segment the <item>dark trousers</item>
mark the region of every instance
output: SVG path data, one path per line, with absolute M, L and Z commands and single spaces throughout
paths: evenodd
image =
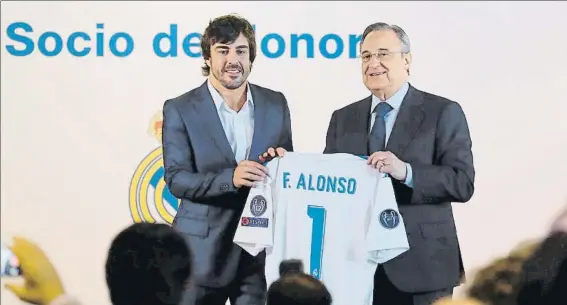
M 390 281 L 387 276 L 382 265 L 379 265 L 375 274 L 374 285 L 373 305 L 430 305 L 437 300 L 444 297 L 452 296 L 453 292 L 453 288 L 445 289 L 436 291 L 420 293 L 410 293 L 401 291 L 394 286 Z
M 243 252 L 235 279 L 226 287 L 217 288 L 207 287 L 196 285 L 190 285 L 185 292 L 182 300 L 179 305 L 225 305 L 228 299 L 232 305 L 265 305 L 266 300 L 267 288 L 263 265 L 253 262 L 253 257 L 243 251 Z

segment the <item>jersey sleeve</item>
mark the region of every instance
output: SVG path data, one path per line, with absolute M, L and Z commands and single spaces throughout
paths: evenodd
M 366 239 L 367 250 L 370 260 L 379 263 L 384 263 L 392 259 L 409 250 L 409 244 L 403 219 L 399 211 L 395 196 L 391 178 L 383 176 L 379 178 L 371 214 L 371 218 L 369 224 L 369 228 Z
M 273 246 L 274 215 L 275 211 L 274 197 L 273 191 L 277 174 L 277 170 L 279 162 L 279 157 L 267 163 L 268 175 L 264 181 L 255 187 L 251 188 L 241 215 L 239 221 L 233 242 L 249 253 L 254 256 L 258 255 L 260 252 Z

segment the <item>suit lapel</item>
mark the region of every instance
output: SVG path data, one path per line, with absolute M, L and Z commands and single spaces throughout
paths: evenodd
M 347 123 L 354 128 L 352 135 L 353 134 L 365 135 L 360 137 L 354 136 L 349 140 L 353 142 L 351 147 L 358 149 L 360 146 L 360 151 L 353 151 L 354 154 L 364 155 L 368 155 L 369 128 L 370 124 L 370 111 L 372 100 L 372 96 L 369 96 L 361 101 L 355 109 L 353 115 L 351 122 Z
M 231 147 L 223 128 L 214 102 L 208 89 L 206 81 L 202 86 L 198 88 L 197 96 L 198 100 L 194 104 L 195 118 L 200 121 L 203 126 L 203 130 L 209 134 L 216 145 L 228 161 L 236 165 L 236 161 Z
M 338 151 L 358 155 L 368 155 L 368 144 L 369 132 L 368 132 L 370 120 L 371 95 L 366 98 L 354 103 L 351 111 L 346 113 L 346 115 L 340 118 L 340 130 L 343 130 L 336 143 Z
M 269 138 L 272 133 L 273 124 L 269 124 L 268 119 L 271 115 L 270 111 L 275 111 L 267 106 L 267 102 L 266 98 L 254 85 L 250 84 L 249 86 L 254 104 L 254 127 L 252 141 L 249 153 L 248 160 L 259 161 L 258 159 L 259 155 L 265 152 L 268 147 L 270 138 Z
M 403 100 L 393 128 L 386 146 L 386 150 L 390 151 L 401 158 L 408 144 L 413 138 L 423 122 L 424 116 L 424 112 L 422 107 L 423 99 L 422 93 L 417 90 L 410 85 L 407 93 Z

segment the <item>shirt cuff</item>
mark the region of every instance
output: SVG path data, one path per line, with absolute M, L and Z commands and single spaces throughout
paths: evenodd
M 411 165 L 408 163 L 406 163 L 406 178 L 404 182 L 408 187 L 412 188 L 413 186 L 413 173 Z
M 81 305 L 81 303 L 76 299 L 66 295 L 60 295 L 48 304 L 49 305 Z

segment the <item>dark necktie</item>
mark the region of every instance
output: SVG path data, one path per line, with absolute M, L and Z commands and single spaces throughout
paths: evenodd
M 381 151 L 385 149 L 386 135 L 386 131 L 385 118 L 386 114 L 390 112 L 394 108 L 385 102 L 380 102 L 374 109 L 373 113 L 376 113 L 375 121 L 369 136 L 368 149 L 369 147 L 369 155 L 377 151 Z

